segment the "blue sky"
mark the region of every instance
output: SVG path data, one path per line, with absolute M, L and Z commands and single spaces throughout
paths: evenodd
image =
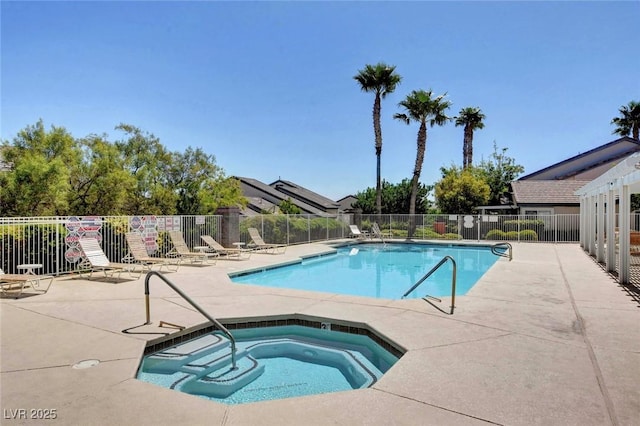
M 640 98 L 639 62 L 636 31 L 640 17 L 640 2 L 188 2 L 21 2 L 1 1 L 1 139 L 11 141 L 19 130 L 42 119 L 46 126 L 64 126 L 74 137 L 106 133 L 112 141 L 124 136 L 113 128 L 120 123 L 132 124 L 155 135 L 171 151 L 183 151 L 188 145 L 214 155 L 226 174 L 251 177 L 269 183 L 281 177 L 335 199 L 375 186 L 375 155 L 371 113 L 374 94 L 361 92 L 353 76 L 365 65 L 382 61 L 396 66 L 403 83 L 382 102 L 382 177 L 394 184 L 411 175 L 415 161 L 417 125 L 408 126 L 392 118 L 400 102 L 413 89 L 431 89 L 435 94 L 448 93 L 453 117 L 462 107 L 479 106 L 486 115 L 485 127 L 474 136 L 474 164 L 492 154 L 494 141 L 530 173 L 615 139 L 610 122 L 621 106 Z M 427 150 L 421 181 L 430 185 L 440 178 L 440 167 L 462 163 L 462 128 L 450 124 L 428 130 Z

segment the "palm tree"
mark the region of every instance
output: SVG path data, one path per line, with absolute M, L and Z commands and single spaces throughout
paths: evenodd
M 484 123 L 481 121 L 486 117 L 481 111 L 479 107 L 469 107 L 460 109 L 459 116 L 455 118 L 455 126 L 464 126 L 463 151 L 463 169 L 464 169 L 472 165 L 473 149 L 473 138 L 474 130 L 484 128 Z
M 353 77 L 360 85 L 362 92 L 375 92 L 375 97 L 373 109 L 373 123 L 375 139 L 375 151 L 377 160 L 376 203 L 376 208 L 377 214 L 381 214 L 382 209 L 381 166 L 382 136 L 380 120 L 381 104 L 381 99 L 385 98 L 387 94 L 392 93 L 401 80 L 401 76 L 394 73 L 396 67 L 381 62 L 375 65 L 366 65 L 364 69 L 358 71 L 357 75 Z
M 640 103 L 636 101 L 630 101 L 628 105 L 624 105 L 619 109 L 620 117 L 616 117 L 612 119 L 611 124 L 615 124 L 617 126 L 613 133 L 614 134 L 618 134 L 622 136 L 628 136 L 631 134 L 634 139 L 639 139 L 640 125 Z
M 441 126 L 451 119 L 446 114 L 446 110 L 450 107 L 451 102 L 445 99 L 446 93 L 437 97 L 433 97 L 432 91 L 414 90 L 404 100 L 399 103 L 400 107 L 404 108 L 405 113 L 398 113 L 394 114 L 394 118 L 409 124 L 413 121 L 421 123 L 417 135 L 417 154 L 411 184 L 411 191 L 409 209 L 410 220 L 409 237 L 413 235 L 415 225 L 412 219 L 415 214 L 417 191 L 426 149 L 427 133 L 427 121 L 432 128 L 435 124 Z

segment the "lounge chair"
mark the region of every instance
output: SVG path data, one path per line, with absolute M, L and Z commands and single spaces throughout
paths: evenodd
M 97 240 L 93 238 L 80 238 L 79 243 L 84 258 L 81 262 L 78 268 L 82 277 L 88 271 L 87 279 L 91 279 L 94 272 L 102 272 L 105 277 L 109 278 L 114 277 L 119 279 L 122 272 L 128 272 L 129 276 L 136 278 L 140 277 L 143 268 L 139 264 L 131 263 L 118 263 L 110 262 Z
M 258 251 L 263 251 L 270 254 L 281 254 L 285 253 L 287 246 L 282 244 L 269 244 L 264 241 L 261 236 L 259 232 L 256 228 L 248 228 L 248 232 L 250 236 L 251 240 L 251 247 Z
M 357 227 L 359 226 L 356 225 L 349 225 L 350 231 L 350 237 L 359 239 L 368 237 Z
M 242 260 L 249 259 L 251 255 L 252 251 L 251 249 L 235 248 L 227 248 L 223 246 L 219 243 L 212 237 L 208 235 L 202 235 L 201 238 L 206 245 L 212 250 L 222 256 L 221 258 L 225 258 L 237 260 Z
M 51 285 L 54 277 L 46 275 L 22 274 L 7 274 L 0 268 L 0 293 L 3 295 L 11 295 L 17 299 L 24 291 L 25 287 L 30 287 L 34 290 L 39 292 L 46 293 Z M 41 288 L 41 282 L 48 280 L 48 283 L 45 288 Z
M 181 260 L 180 258 L 159 258 L 149 256 L 144 242 L 140 234 L 133 232 L 125 233 L 125 237 L 130 252 L 123 259 L 124 263 L 130 261 L 141 265 L 146 270 L 153 270 L 153 266 L 159 266 L 159 271 L 162 271 L 165 266 L 167 270 L 174 272 L 178 270 Z
M 380 238 L 382 240 L 385 238 L 392 238 L 393 236 L 391 232 L 387 231 L 381 231 L 381 230 L 379 226 L 375 221 L 372 225 L 372 233 L 376 238 Z
M 188 247 L 184 239 L 182 232 L 178 231 L 168 231 L 168 234 L 174 247 L 168 254 L 170 256 L 175 256 L 192 264 L 197 264 L 204 265 L 216 263 L 216 259 L 219 255 L 217 253 L 202 251 L 194 252 Z

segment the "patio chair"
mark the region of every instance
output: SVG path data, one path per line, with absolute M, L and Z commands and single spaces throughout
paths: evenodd
M 367 237 L 359 228 L 358 226 L 354 224 L 355 225 L 349 225 L 350 231 L 350 237 L 358 239 L 365 238 Z
M 124 235 L 130 252 L 123 258 L 123 262 L 131 262 L 139 264 L 146 270 L 152 270 L 155 265 L 159 266 L 159 271 L 162 271 L 165 266 L 167 270 L 174 272 L 178 270 L 181 260 L 180 258 L 162 258 L 152 257 L 148 254 L 145 243 L 140 234 L 133 232 L 129 232 Z
M 133 263 L 118 263 L 110 262 L 97 240 L 93 238 L 80 238 L 79 243 L 84 258 L 78 267 L 80 275 L 84 277 L 86 272 L 88 272 L 87 278 L 90 280 L 95 272 L 102 272 L 105 278 L 114 278 L 119 279 L 122 272 L 127 272 L 131 278 L 139 278 L 142 273 L 142 269 L 141 265 Z
M 7 274 L 0 268 L 0 294 L 5 295 L 11 295 L 16 298 L 17 298 L 23 294 L 25 287 L 30 287 L 34 290 L 39 292 L 46 293 L 51 285 L 54 277 L 47 275 L 21 274 Z M 40 288 L 41 282 L 47 280 L 49 281 L 45 288 Z
M 264 252 L 270 254 L 284 254 L 287 246 L 283 244 L 271 244 L 264 242 L 259 232 L 256 228 L 248 228 L 248 232 L 252 241 L 252 247 L 257 251 Z
M 380 238 L 382 240 L 385 238 L 392 238 L 393 236 L 392 232 L 386 231 L 382 231 L 376 221 L 372 225 L 372 233 L 376 238 Z
M 219 255 L 217 253 L 204 251 L 205 247 L 200 251 L 194 252 L 187 245 L 181 231 L 167 231 L 173 245 L 173 249 L 167 254 L 170 256 L 175 256 L 192 264 L 198 264 L 202 266 L 216 263 L 216 259 Z
M 209 235 L 202 235 L 201 238 L 208 247 L 223 258 L 231 259 L 236 260 L 245 260 L 250 258 L 252 251 L 251 249 L 244 249 L 240 247 L 234 248 L 227 248 L 218 243 L 214 238 Z M 243 243 L 235 243 L 239 246 Z

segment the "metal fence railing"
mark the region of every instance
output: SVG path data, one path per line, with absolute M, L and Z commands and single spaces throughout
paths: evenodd
M 247 231 L 249 227 L 257 228 L 265 242 L 276 244 L 296 244 L 344 238 L 349 237 L 349 224 L 353 223 L 351 214 L 341 214 L 328 216 L 312 215 L 271 215 L 267 214 L 240 218 L 240 236 L 241 242 L 250 243 L 250 238 Z
M 83 257 L 78 243 L 80 238 L 97 238 L 108 259 L 112 262 L 122 262 L 128 252 L 124 233 L 132 231 L 139 233 L 145 240 L 148 252 L 151 256 L 163 257 L 173 248 L 165 231 L 176 230 L 182 231 L 186 241 L 191 247 L 201 245 L 200 236 L 206 234 L 218 238 L 220 234 L 221 216 L 87 216 L 77 217 L 0 218 L 0 268 L 7 273 L 18 273 L 18 264 L 41 264 L 43 267 L 34 272 L 55 275 L 59 275 L 75 271 Z
M 404 215 L 403 215 L 389 214 L 391 215 L 362 215 L 360 227 L 364 230 L 369 230 L 372 223 L 376 222 L 384 232 L 398 238 L 406 238 L 410 235 L 416 239 L 460 239 L 482 241 L 524 241 L 531 242 L 536 241 L 557 243 L 562 242 L 579 242 L 580 220 L 579 214 L 534 215 Z
M 458 239 L 482 241 L 565 242 L 580 242 L 580 218 L 578 214 L 534 216 L 512 215 L 400 215 L 394 214 L 376 215 L 352 214 L 324 215 L 296 215 L 266 214 L 239 218 L 239 239 L 248 245 L 251 241 L 247 231 L 248 227 L 256 227 L 266 243 L 297 244 L 346 238 L 350 236 L 349 224 L 356 224 L 363 230 L 368 231 L 375 221 L 383 232 L 396 238 L 431 239 Z M 151 256 L 163 257 L 173 248 L 165 231 L 181 230 L 189 247 L 201 246 L 200 236 L 206 234 L 221 239 L 222 216 L 209 215 L 204 216 L 115 216 L 0 218 L 0 266 L 6 273 L 18 273 L 17 266 L 23 264 L 43 264 L 38 273 L 58 275 L 75 271 L 82 256 L 77 241 L 83 237 L 96 237 L 111 262 L 121 262 L 128 252 L 124 234 L 132 230 L 142 234 Z

